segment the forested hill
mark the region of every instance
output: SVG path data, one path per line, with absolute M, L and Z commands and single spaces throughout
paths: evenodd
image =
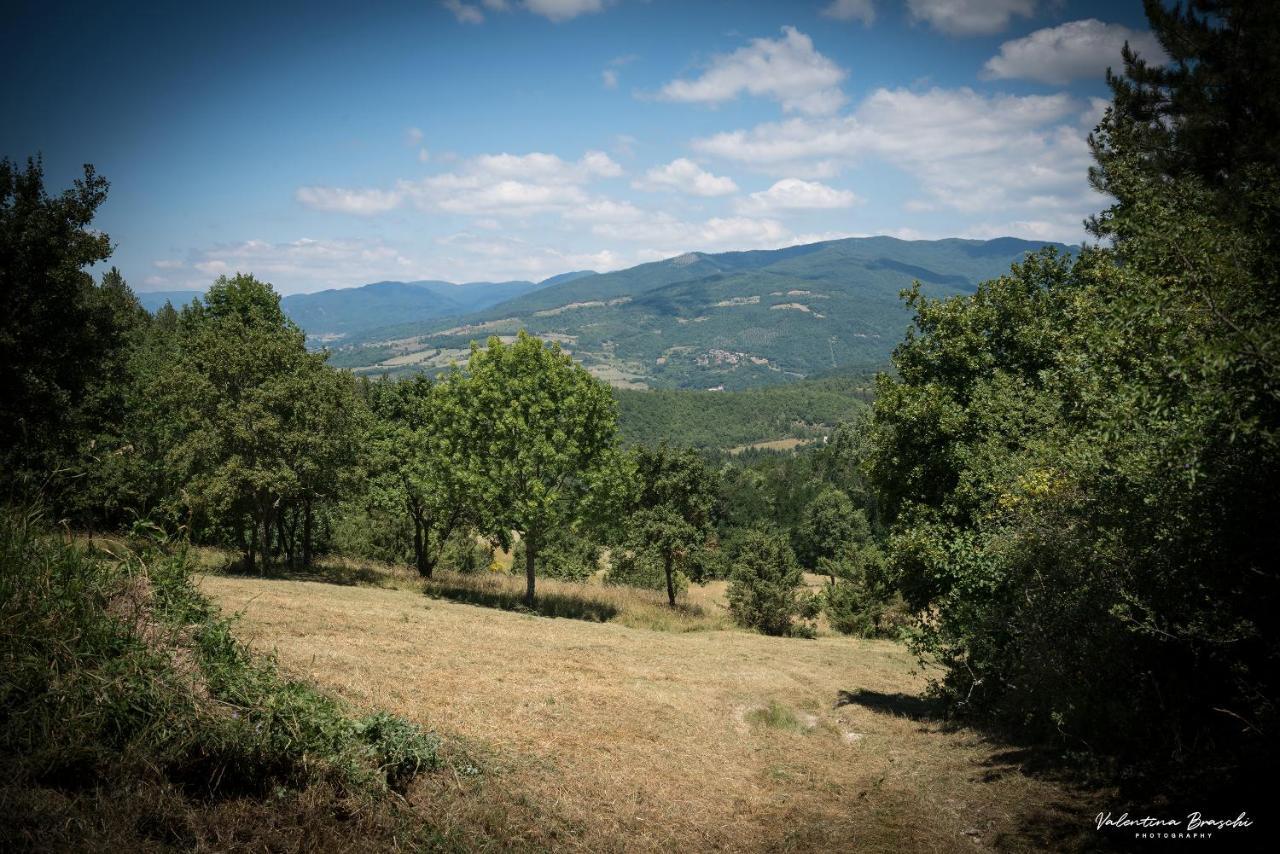
M 931 297 L 972 293 L 980 282 L 1000 276 L 1029 253 L 1049 244 L 1013 239 L 912 241 L 876 237 L 845 239 L 772 250 L 715 254 L 693 253 L 616 272 L 580 277 L 513 298 L 457 320 L 403 324 L 350 338 L 335 350 L 334 363 L 368 373 L 434 371 L 464 357 L 472 340 L 512 335 L 520 328 L 561 343 L 593 373 L 620 388 L 746 388 L 787 382 L 836 369 L 867 370 L 884 364 L 908 325 L 910 316 L 899 294 L 917 280 Z
M 865 411 L 874 391 L 871 374 L 840 373 L 779 386 L 733 392 L 715 392 L 691 390 L 614 390 L 619 403 L 619 426 L 624 442 L 630 445 L 689 447 L 707 450 L 726 450 L 782 440 L 818 443 L 838 425 Z

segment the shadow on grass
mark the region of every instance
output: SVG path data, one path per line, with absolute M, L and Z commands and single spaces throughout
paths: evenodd
M 318 561 L 309 569 L 283 564 L 273 565 L 265 570 L 260 567 L 247 568 L 241 561 L 234 561 L 216 569 L 220 574 L 242 578 L 257 578 L 273 580 L 305 581 L 347 586 L 385 587 L 396 578 L 388 572 L 364 564 L 336 563 Z
M 991 784 L 1018 777 L 1051 782 L 1062 788 L 1063 796 L 1045 799 L 1042 790 L 1035 800 L 1012 804 L 1021 815 L 1017 832 L 984 840 L 1000 850 L 1105 851 L 1124 850 L 1117 839 L 1098 833 L 1093 824 L 1093 816 L 1114 797 L 1114 787 L 1081 765 L 1078 757 L 1066 752 L 1062 746 L 1030 742 L 1011 731 L 970 721 L 959 720 L 948 714 L 945 704 L 925 696 L 858 689 L 838 692 L 835 707 L 856 705 L 880 714 L 903 718 L 929 726 L 921 731 L 946 732 L 971 731 L 995 750 L 974 767 L 973 781 Z
M 550 617 L 570 618 L 594 622 L 607 622 L 619 614 L 618 608 L 608 603 L 559 593 L 544 593 L 537 595 L 533 607 L 526 606 L 522 593 L 516 590 L 497 587 L 489 588 L 434 579 L 427 583 L 426 591 L 429 596 L 467 604 Z
M 862 689 L 854 691 L 838 691 L 835 707 L 858 705 L 880 713 L 903 717 L 920 722 L 941 722 L 944 718 L 942 707 L 937 703 L 923 697 L 899 693 L 890 694 Z

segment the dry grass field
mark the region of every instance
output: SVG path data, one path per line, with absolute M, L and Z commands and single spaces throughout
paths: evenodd
M 407 573 L 370 570 L 343 583 L 207 575 L 201 585 L 227 612 L 243 614 L 239 634 L 261 649 L 275 652 L 283 666 L 363 708 L 383 707 L 434 728 L 448 740 L 456 771 L 432 776 L 407 796 L 461 847 L 614 851 L 770 850 L 879 851 L 1043 850 L 1089 843 L 1087 797 L 1022 771 L 1024 753 L 970 731 L 945 727 L 919 695 L 925 680 L 904 648 L 895 643 L 831 637 L 808 640 L 771 638 L 730 629 L 723 613 L 723 585 L 693 589 L 686 610 L 661 622 L 648 609 L 662 610 L 657 594 L 539 582 L 545 599 L 580 597 L 586 604 L 550 607 L 585 618 L 550 617 L 482 605 L 426 596 Z M 495 598 L 516 579 L 488 583 Z M 590 612 L 595 606 L 615 609 L 602 623 Z M 436 582 L 438 590 L 463 584 L 457 577 Z

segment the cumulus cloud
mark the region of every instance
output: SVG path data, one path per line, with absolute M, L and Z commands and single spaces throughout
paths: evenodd
M 1029 17 L 1035 12 L 1036 0 L 906 0 L 912 21 L 926 22 L 935 29 L 946 34 L 960 36 L 990 35 L 1005 30 L 1013 16 Z
M 317 210 L 367 216 L 386 212 L 395 208 L 401 203 L 403 197 L 400 192 L 375 189 L 350 189 L 316 186 L 303 186 L 296 191 L 296 198 L 300 203 Z
M 741 216 L 727 217 L 714 217 L 701 222 L 686 222 L 668 214 L 657 213 L 635 223 L 598 223 L 592 226 L 592 232 L 598 236 L 611 239 L 645 244 L 646 257 L 669 257 L 689 251 L 727 251 L 743 249 L 776 248 L 794 242 L 795 237 L 782 223 L 775 220 Z
M 1072 206 L 1083 216 L 1097 201 L 1087 188 L 1086 173 L 1091 160 L 1081 120 L 1092 113 L 1068 94 L 1021 96 L 980 94 L 966 88 L 952 90 L 936 88 L 922 93 L 904 89 L 880 89 L 868 96 L 851 115 L 829 118 L 796 118 L 694 140 L 694 148 L 702 153 L 740 162 L 753 168 L 795 176 L 797 164 L 812 163 L 846 165 L 873 157 L 913 175 L 927 196 L 915 209 L 947 209 L 967 212 L 988 211 L 1050 203 Z
M 741 213 L 754 213 L 791 210 L 835 209 L 849 207 L 861 201 L 857 195 L 851 191 L 837 189 L 818 182 L 813 182 L 792 178 L 776 181 L 769 189 L 751 194 L 736 206 Z
M 875 11 L 873 0 L 834 0 L 820 11 L 823 16 L 837 20 L 847 21 L 860 20 L 865 26 L 869 26 L 875 21 Z
M 459 0 L 442 0 L 441 5 L 453 14 L 459 23 L 480 24 L 484 22 L 484 16 L 478 7 L 464 3 Z
M 737 186 L 733 180 L 727 177 L 712 175 L 687 158 L 679 158 L 665 165 L 654 167 L 648 170 L 643 177 L 633 182 L 632 186 L 637 189 L 649 191 L 670 190 L 706 197 L 722 196 L 737 192 Z
M 833 113 L 844 103 L 845 98 L 839 86 L 848 73 L 831 60 L 815 50 L 811 38 L 793 27 L 785 26 L 779 39 L 756 38 L 749 45 L 731 53 L 715 57 L 702 75 L 694 79 L 678 79 L 665 84 L 659 96 L 670 101 L 716 104 L 736 98 L 742 92 L 779 101 L 785 111 L 816 115 Z
M 618 84 L 618 72 L 614 69 L 606 69 L 601 72 L 603 86 L 608 89 L 616 89 Z
M 523 155 L 501 154 L 479 156 L 465 162 L 460 170 L 436 174 L 416 181 L 401 180 L 391 189 L 353 189 L 312 186 L 299 188 L 296 195 L 301 203 L 318 210 L 364 215 L 383 213 L 407 203 L 421 210 L 475 215 L 514 216 L 557 210 L 585 203 L 589 198 L 581 186 L 596 179 L 621 176 L 622 168 L 604 152 L 590 151 L 576 162 L 569 162 L 555 155 L 537 152 Z
M 584 14 L 600 12 L 604 6 L 603 0 L 524 0 L 523 5 L 531 12 L 545 17 L 554 22 L 561 22 Z
M 1151 61 L 1164 62 L 1167 58 L 1157 39 L 1150 31 L 1137 31 L 1118 24 L 1108 24 L 1096 19 L 1087 19 L 1038 30 L 1025 37 L 1005 42 L 1000 48 L 1000 52 L 985 63 L 983 76 L 989 79 L 1027 79 L 1054 85 L 1064 85 L 1075 79 L 1091 77 L 1101 79 L 1107 68 L 1121 66 L 1121 49 L 1126 42 L 1143 57 Z

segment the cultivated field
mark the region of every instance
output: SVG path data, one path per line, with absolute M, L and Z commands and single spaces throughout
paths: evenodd
M 665 626 L 643 615 L 648 607 L 661 610 L 657 594 L 592 587 L 585 601 L 611 602 L 612 611 L 578 607 L 580 619 L 546 617 L 424 596 L 407 576 L 366 571 L 342 577 L 346 584 L 208 575 L 201 584 L 228 612 L 243 612 L 239 635 L 276 654 L 285 669 L 315 682 L 360 707 L 383 707 L 434 728 L 448 740 L 455 770 L 432 776 L 408 797 L 460 846 L 592 850 L 696 850 L 951 851 L 1067 847 L 1089 839 L 1089 798 L 1020 771 L 1024 753 L 970 731 L 947 729 L 919 696 L 925 680 L 901 645 L 885 641 L 776 639 L 724 628 L 722 587 L 693 588 L 689 610 Z M 572 598 L 574 585 L 546 584 L 546 594 Z M 436 588 L 457 599 L 459 584 L 444 578 Z

